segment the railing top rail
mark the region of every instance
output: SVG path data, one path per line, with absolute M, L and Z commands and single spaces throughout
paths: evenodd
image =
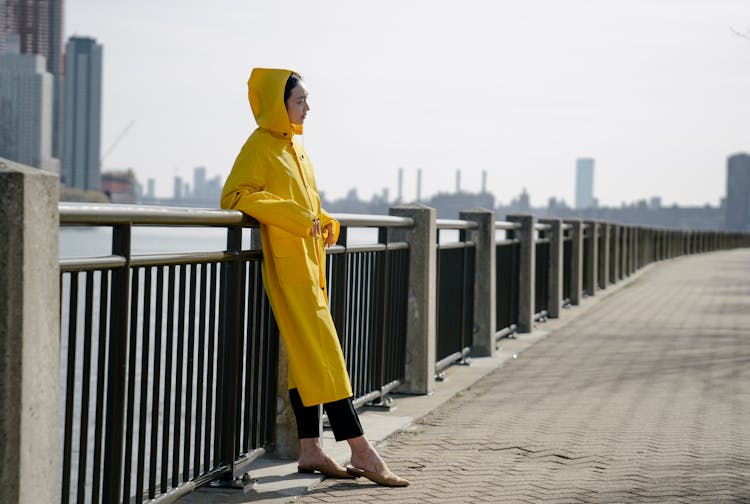
M 380 215 L 352 214 L 336 213 L 332 216 L 337 219 L 342 226 L 349 227 L 414 227 L 414 220 L 408 217 L 404 217 Z
M 238 226 L 255 227 L 259 224 L 255 220 L 245 216 L 242 212 L 235 210 L 139 205 L 82 203 L 59 202 L 60 223 L 66 225 L 112 225 L 125 224 L 148 225 L 225 226 Z
M 449 219 L 436 219 L 436 229 L 474 229 L 478 227 L 477 223 L 472 221 Z
M 497 229 L 508 230 L 516 230 L 521 228 L 521 224 L 516 222 L 501 221 L 497 221 L 496 220 L 495 225 L 496 231 Z
M 220 227 L 233 226 L 258 227 L 258 222 L 236 210 L 140 205 L 89 203 L 61 202 L 58 204 L 61 225 L 88 225 L 103 226 L 124 224 L 141 225 L 184 226 L 215 226 Z M 374 215 L 342 214 L 333 215 L 343 226 L 354 227 L 412 227 L 414 223 L 413 219 L 405 217 Z
M 537 223 L 535 226 L 535 230 L 540 231 L 546 231 L 551 230 L 552 226 L 549 224 Z

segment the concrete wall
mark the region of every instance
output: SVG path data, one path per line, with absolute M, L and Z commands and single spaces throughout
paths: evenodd
M 0 282 L 0 503 L 55 503 L 60 501 L 59 482 L 61 471 L 59 456 L 60 421 L 59 408 L 59 316 L 60 310 L 58 242 L 58 176 L 0 158 Z

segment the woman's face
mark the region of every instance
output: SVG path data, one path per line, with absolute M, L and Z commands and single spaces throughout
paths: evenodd
M 289 97 L 286 102 L 286 107 L 288 114 L 291 123 L 295 124 L 302 125 L 307 113 L 310 109 L 307 101 L 308 93 L 307 89 L 304 83 L 301 80 L 292 90 Z

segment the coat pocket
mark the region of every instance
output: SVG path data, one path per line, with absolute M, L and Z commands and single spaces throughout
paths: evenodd
M 311 283 L 311 278 L 304 246 L 301 239 L 295 238 L 278 238 L 273 241 L 272 248 L 274 259 L 274 263 L 279 282 L 283 285 L 296 285 L 300 284 Z

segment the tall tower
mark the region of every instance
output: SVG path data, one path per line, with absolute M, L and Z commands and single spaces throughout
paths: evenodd
M 53 92 L 53 76 L 45 69 L 45 58 L 39 55 L 29 54 L 7 54 L 0 54 L 0 156 L 31 166 L 59 173 L 59 161 L 52 158 Z
M 725 211 L 726 224 L 726 228 L 730 230 L 750 230 L 750 155 L 746 153 L 739 153 L 729 157 L 727 161 L 727 187 Z
M 594 159 L 590 158 L 578 158 L 576 162 L 576 192 L 575 205 L 577 209 L 590 208 L 594 206 L 593 188 L 594 170 Z
M 102 47 L 93 38 L 71 37 L 66 45 L 65 63 L 67 76 L 65 90 L 65 130 L 64 154 L 62 174 L 64 184 L 69 187 L 75 187 L 85 190 L 101 190 L 100 163 L 101 98 L 102 76 Z
M 20 43 L 20 53 L 41 55 L 45 57 L 47 72 L 53 75 L 52 144 L 52 154 L 56 157 L 60 157 L 63 119 L 62 110 L 63 95 L 62 90 L 63 64 L 62 55 L 64 0 L 0 0 L 0 53 L 8 53 L 9 39 L 15 35 Z

